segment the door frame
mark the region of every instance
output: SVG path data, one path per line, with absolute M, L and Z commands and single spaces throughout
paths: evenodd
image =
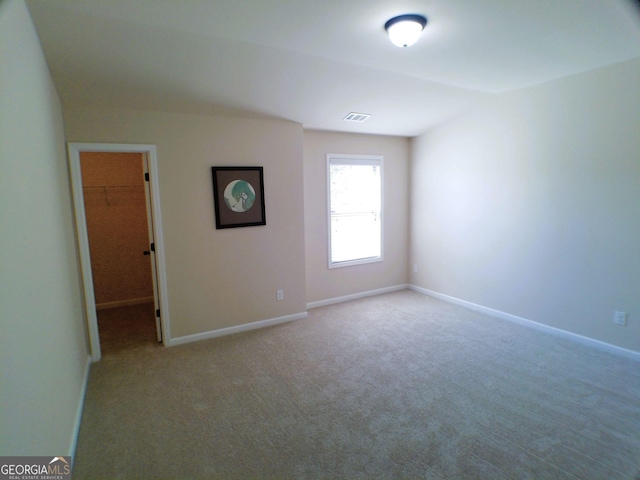
M 158 301 L 161 313 L 160 320 L 162 335 L 162 343 L 166 346 L 170 344 L 170 327 L 165 262 L 160 208 L 160 199 L 156 149 L 155 145 L 97 143 L 83 143 L 69 142 L 67 146 L 74 211 L 84 297 L 85 318 L 87 325 L 92 362 L 100 361 L 101 354 L 95 296 L 94 292 L 89 244 L 84 204 L 80 157 L 80 152 L 98 152 L 141 153 L 146 156 L 149 172 L 149 180 L 151 210 L 150 214 L 153 221 L 152 233 L 155 245 L 155 257 L 157 281 L 157 291 L 153 294 L 159 296 Z

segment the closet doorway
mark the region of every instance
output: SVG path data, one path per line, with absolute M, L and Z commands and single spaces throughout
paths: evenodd
M 138 348 L 153 348 L 159 342 L 167 343 L 168 334 L 167 309 L 163 307 L 164 275 L 157 181 L 155 173 L 155 147 L 134 145 L 69 144 L 69 154 L 85 296 L 86 314 L 93 361 L 99 360 L 103 353 L 113 353 Z

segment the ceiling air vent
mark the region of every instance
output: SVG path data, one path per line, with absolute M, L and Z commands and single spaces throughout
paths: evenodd
M 371 115 L 369 114 L 358 113 L 354 112 L 351 112 L 343 118 L 344 121 L 357 122 L 363 122 L 367 120 Z

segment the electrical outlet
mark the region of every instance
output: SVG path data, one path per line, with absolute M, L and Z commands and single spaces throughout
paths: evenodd
M 625 326 L 627 325 L 627 313 L 625 312 L 619 311 L 615 311 L 614 314 L 614 320 L 613 318 L 614 323 L 618 325 Z
M 414 273 L 418 273 L 418 264 L 414 264 L 413 267 L 413 271 Z
M 284 291 L 282 289 L 278 289 L 280 290 L 277 290 L 277 300 L 279 301 L 283 300 L 284 296 Z

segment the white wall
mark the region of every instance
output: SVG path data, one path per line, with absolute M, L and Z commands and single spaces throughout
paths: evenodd
M 383 136 L 313 131 L 304 131 L 304 182 L 307 302 L 312 303 L 349 295 L 406 284 L 407 276 L 409 216 L 408 207 L 409 140 L 404 137 Z M 326 153 L 382 155 L 384 159 L 384 197 L 383 201 L 384 229 L 383 262 L 328 269 L 328 239 L 326 161 Z
M 88 359 L 75 245 L 61 109 L 34 28 L 23 0 L 0 1 L 0 178 L 0 370 L 0 455 L 68 455 L 73 453 L 78 416 L 82 403 L 82 396 Z
M 201 334 L 258 321 L 276 319 L 306 312 L 305 295 L 302 141 L 302 126 L 293 122 L 165 113 L 158 112 L 71 108 L 64 111 L 67 140 L 77 142 L 154 144 L 157 148 L 157 154 L 172 339 Z M 211 166 L 264 166 L 266 226 L 215 230 Z M 276 289 L 284 289 L 284 301 L 276 301 Z
M 478 108 L 412 140 L 411 195 L 412 212 L 411 263 L 419 263 L 420 273 L 411 275 L 411 282 L 417 286 L 639 352 L 640 348 L 640 59 L 495 97 Z M 614 309 L 629 313 L 627 328 L 612 324 Z

